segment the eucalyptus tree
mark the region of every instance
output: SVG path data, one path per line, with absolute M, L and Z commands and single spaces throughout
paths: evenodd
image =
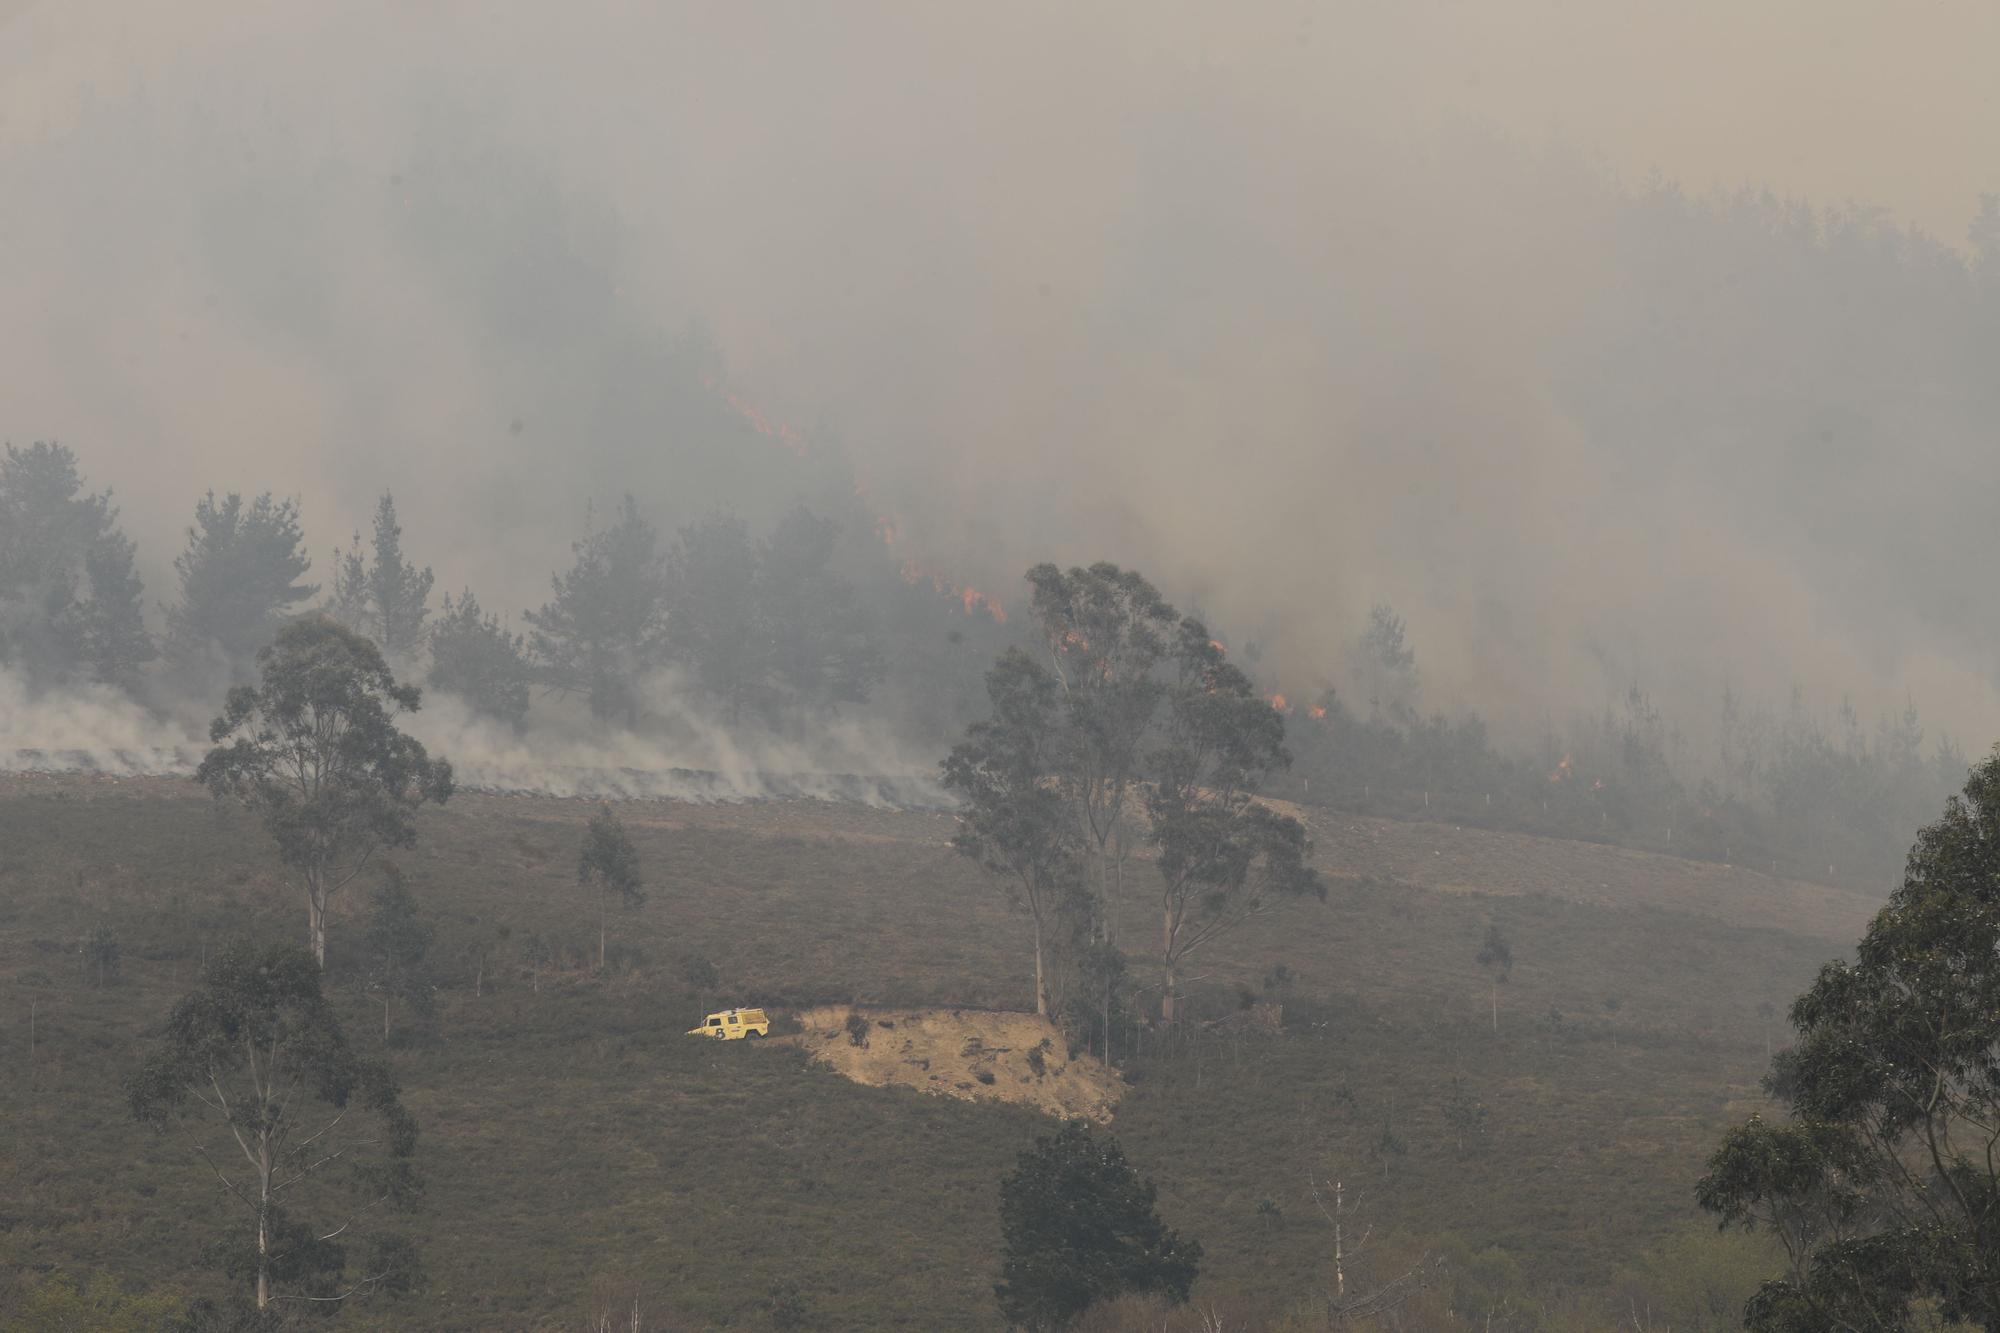
M 620 820 L 607 804 L 601 806 L 588 822 L 579 861 L 578 884 L 595 892 L 600 922 L 599 969 L 605 967 L 606 955 L 608 900 L 615 895 L 627 909 L 639 907 L 644 899 L 638 854 Z
M 1064 716 L 1056 678 L 1020 649 L 1008 649 L 985 675 L 991 716 L 968 727 L 966 738 L 954 747 L 942 764 L 944 785 L 963 802 L 952 847 L 999 878 L 1010 898 L 1026 907 L 1032 920 L 1036 1013 L 1045 1017 L 1051 1012 L 1047 960 L 1049 936 L 1064 895 L 1073 891 L 1080 873 L 1081 837 L 1063 790 L 1052 778 L 1064 740 Z
M 172 1009 L 163 1033 L 124 1087 L 133 1115 L 162 1132 L 175 1131 L 210 1171 L 240 1219 L 211 1250 L 227 1274 L 251 1287 L 260 1312 L 288 1304 L 321 1308 L 371 1293 L 407 1291 L 419 1277 L 414 1251 L 400 1235 L 376 1231 L 364 1252 L 354 1247 L 389 1205 L 409 1205 L 420 1188 L 412 1166 L 418 1131 L 386 1066 L 355 1056 L 322 989 L 318 963 L 297 946 L 257 946 L 239 940 L 210 958 L 195 989 Z
M 327 910 L 334 895 L 357 876 L 377 850 L 414 844 L 417 812 L 425 803 L 444 803 L 454 791 L 451 764 L 429 756 L 421 743 L 397 728 L 396 715 L 418 710 L 418 687 L 397 683 L 374 643 L 330 619 L 317 616 L 288 624 L 257 656 L 262 683 L 235 687 L 210 732 L 214 743 L 195 775 L 219 798 L 232 797 L 257 813 L 307 898 L 309 943 L 313 957 L 324 966 Z
M 1107 562 L 1065 572 L 1046 562 L 1028 570 L 1033 609 L 1063 705 L 1065 736 L 1052 768 L 1072 806 L 1080 834 L 1087 840 L 1102 929 L 1109 935 L 1111 903 L 1118 897 L 1128 845 L 1128 803 L 1143 774 L 1147 740 L 1168 690 L 1156 671 L 1171 651 L 1178 615 L 1142 575 Z
M 1177 984 L 1187 957 L 1287 899 L 1327 897 L 1324 883 L 1309 863 L 1312 846 L 1302 823 L 1255 799 L 1261 779 L 1288 764 L 1282 713 L 1257 695 L 1248 676 L 1228 661 L 1205 627 L 1190 617 L 1179 626 L 1159 743 L 1149 758 L 1146 800 L 1150 840 L 1156 849 L 1162 929 L 1160 952 L 1164 976 L 1161 1018 L 1174 1021 Z
M 1851 961 L 1830 962 L 1789 1011 L 1798 1041 L 1774 1059 L 1766 1086 L 1787 1108 L 1781 1121 L 1755 1116 L 1725 1136 L 1697 1188 L 1697 1199 L 1727 1226 L 1767 1227 L 1784 1243 L 1788 1271 L 1764 1284 L 1745 1308 L 1746 1326 L 1771 1333 L 1837 1328 L 1901 1328 L 1919 1316 L 2000 1331 L 2000 754 L 1983 762 L 1911 849 L 1901 885 L 1871 922 Z

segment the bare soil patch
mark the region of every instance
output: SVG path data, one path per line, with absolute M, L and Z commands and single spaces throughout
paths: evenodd
M 1063 1036 L 1048 1020 L 1031 1014 L 972 1009 L 880 1009 L 838 1004 L 810 1009 L 797 1015 L 804 1029 L 797 1040 L 812 1058 L 855 1082 L 874 1087 L 902 1086 L 970 1101 L 999 1101 L 1027 1106 L 1051 1116 L 1109 1122 L 1125 1089 L 1123 1079 L 1087 1053 L 1069 1054 Z

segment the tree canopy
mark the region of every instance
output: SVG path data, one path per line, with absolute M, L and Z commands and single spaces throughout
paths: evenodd
M 972 724 L 941 765 L 944 785 L 964 803 L 952 847 L 997 876 L 1029 911 L 1033 923 L 1036 1013 L 1050 1014 L 1046 958 L 1049 926 L 1063 895 L 1078 887 L 1082 838 L 1065 793 L 1047 777 L 1058 768 L 1056 753 L 1065 736 L 1055 677 L 1018 648 L 1003 653 L 986 675 L 991 718 Z
M 396 682 L 374 643 L 328 618 L 314 617 L 287 625 L 258 656 L 261 684 L 233 688 L 210 733 L 214 742 L 196 775 L 218 797 L 235 797 L 259 814 L 278 849 L 280 860 L 297 874 L 307 895 L 309 939 L 313 957 L 325 961 L 326 912 L 331 897 L 355 877 L 377 850 L 414 843 L 416 811 L 428 802 L 443 803 L 454 790 L 451 765 L 431 758 L 421 743 L 396 728 L 395 714 L 417 711 L 419 689 Z
M 1326 885 L 1309 863 L 1311 844 L 1302 823 L 1254 799 L 1257 785 L 1268 773 L 1289 763 L 1283 713 L 1257 695 L 1248 676 L 1229 662 L 1204 625 L 1190 618 L 1180 625 L 1162 733 L 1149 765 L 1153 780 L 1146 795 L 1150 839 L 1157 848 L 1165 979 L 1161 1015 L 1168 1022 L 1175 1017 L 1176 986 L 1182 965 L 1189 955 L 1283 900 L 1310 896 L 1325 901 Z
M 622 823 L 608 805 L 601 805 L 587 824 L 579 860 L 578 883 L 596 891 L 600 918 L 600 969 L 605 965 L 607 932 L 606 915 L 608 900 L 615 895 L 627 909 L 638 907 L 645 901 L 638 855 Z
M 1155 1187 L 1128 1164 L 1114 1137 L 1099 1134 L 1085 1121 L 1070 1121 L 1023 1152 L 1000 1186 L 1000 1212 L 1004 1246 L 1001 1278 L 994 1291 L 1009 1322 L 1033 1330 L 1063 1330 L 1094 1303 L 1127 1294 L 1158 1295 L 1177 1305 L 1186 1301 L 1198 1272 L 1203 1247 L 1167 1226 L 1157 1212 Z
M 409 1204 L 420 1188 L 412 1166 L 418 1131 L 386 1066 L 355 1056 L 323 991 L 316 959 L 295 945 L 261 946 L 237 940 L 210 958 L 195 989 L 175 1006 L 160 1037 L 125 1087 L 133 1116 L 163 1131 L 178 1128 L 236 1206 L 241 1220 L 209 1252 L 227 1274 L 252 1288 L 260 1311 L 282 1302 L 327 1303 L 378 1291 L 406 1291 L 417 1278 L 414 1251 L 398 1235 L 377 1233 L 364 1255 L 352 1248 L 383 1204 Z
M 1980 765 L 1910 851 L 1903 882 L 1870 924 L 1851 961 L 1830 962 L 1790 1010 L 1797 1044 L 1774 1059 L 1767 1086 L 1789 1111 L 1782 1123 L 1755 1117 L 1726 1136 L 1697 1187 L 1697 1198 L 1725 1226 L 1766 1227 L 1778 1235 L 1790 1259 L 1788 1272 L 1765 1283 L 1746 1309 L 1746 1325 L 1763 1333 L 1803 1333 L 1807 1329 L 1904 1327 L 1919 1310 L 1988 1330 L 2000 1330 L 2000 754 Z
M 430 632 L 431 665 L 427 683 L 434 689 L 457 695 L 477 714 L 505 722 L 518 732 L 526 726 L 534 675 L 523 637 L 508 630 L 494 614 L 484 613 L 472 591 L 466 589 L 456 602 L 446 593 L 441 614 Z
M 133 569 L 134 545 L 119 531 L 109 492 L 87 493 L 73 452 L 63 445 L 38 442 L 24 449 L 9 444 L 0 458 L 0 664 L 16 667 L 32 685 L 48 685 L 84 680 L 130 687 L 141 668 L 157 654 L 143 620 L 142 586 Z
M 412 658 L 424 643 L 429 596 L 435 578 L 428 566 L 420 570 L 405 559 L 401 544 L 402 532 L 392 494 L 386 492 L 380 497 L 373 525 L 372 562 L 364 562 L 358 533 L 350 550 L 336 553 L 333 599 L 328 612 L 348 626 L 370 636 L 391 660 Z
M 219 656 L 237 669 L 249 664 L 295 606 L 316 596 L 319 586 L 300 582 L 312 563 L 304 548 L 297 503 L 275 500 L 268 492 L 247 503 L 234 491 L 219 500 L 212 490 L 196 506 L 194 523 L 187 531 L 187 547 L 175 560 L 180 598 L 169 614 L 170 642 L 176 657 L 186 665 L 201 665 Z
M 526 616 L 532 649 L 546 686 L 559 693 L 580 693 L 587 698 L 594 716 L 635 725 L 640 712 L 639 685 L 644 674 L 665 660 L 669 588 L 666 553 L 661 550 L 657 529 L 641 515 L 636 500 L 627 494 L 611 527 L 591 530 L 572 549 L 575 559 L 569 571 L 552 576 L 552 599 Z

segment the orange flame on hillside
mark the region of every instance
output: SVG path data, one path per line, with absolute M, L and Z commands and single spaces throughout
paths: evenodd
M 1559 783 L 1566 780 L 1572 775 L 1571 764 L 1571 757 L 1567 752 L 1549 775 L 1549 782 L 1554 783 Z
M 720 377 L 712 372 L 704 371 L 701 377 L 704 386 L 714 392 L 747 424 L 759 434 L 782 443 L 798 457 L 803 458 L 810 452 L 810 442 L 799 430 L 785 423 L 772 421 L 755 405 L 738 396 Z
M 1274 693 L 1269 698 L 1269 702 L 1274 709 L 1281 713 L 1290 712 L 1290 705 L 1285 695 L 1281 693 Z
M 1219 654 L 1226 655 L 1227 651 L 1226 646 L 1220 641 L 1216 639 L 1209 639 L 1209 646 Z
M 1308 709 L 1308 716 L 1314 719 L 1325 719 L 1328 710 L 1322 705 L 1311 705 Z

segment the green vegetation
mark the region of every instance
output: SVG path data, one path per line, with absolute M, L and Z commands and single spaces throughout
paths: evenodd
M 308 898 L 308 943 L 315 958 L 325 963 L 327 915 L 335 894 L 361 873 L 378 850 L 409 847 L 415 840 L 415 812 L 428 802 L 444 803 L 454 788 L 449 762 L 430 759 L 421 743 L 396 729 L 395 716 L 418 709 L 419 690 L 396 682 L 375 643 L 325 616 L 290 622 L 256 655 L 262 683 L 234 687 L 210 731 L 215 744 L 196 774 L 217 798 L 231 797 L 258 813 L 282 863 L 298 877 Z
M 335 1304 L 378 1291 L 406 1294 L 417 1285 L 419 1267 L 406 1237 L 378 1232 L 364 1257 L 354 1253 L 387 1204 L 408 1205 L 422 1188 L 411 1166 L 418 1133 L 385 1062 L 357 1057 L 322 990 L 319 960 L 298 945 L 253 946 L 239 939 L 204 964 L 198 984 L 174 1008 L 141 1066 L 125 1082 L 133 1118 L 161 1132 L 215 1176 L 211 1191 L 232 1220 L 204 1251 L 205 1261 L 238 1285 L 232 1297 L 252 1296 L 259 1313 L 286 1302 Z
M 1158 1216 L 1155 1187 L 1130 1166 L 1112 1136 L 1097 1134 L 1086 1121 L 1071 1121 L 1026 1149 L 999 1187 L 1004 1256 L 996 1295 L 1009 1322 L 1031 1330 L 1065 1330 L 1093 1303 L 1129 1294 L 1161 1293 L 1172 1304 L 1185 1304 L 1198 1272 L 1202 1251 L 1198 1240 L 1185 1240 Z
M 1724 1139 L 1699 1187 L 1700 1200 L 1727 1224 L 1766 1228 L 1779 1236 L 1789 1260 L 1787 1271 L 1762 1286 L 1746 1310 L 1746 1326 L 1762 1333 L 1800 1333 L 1835 1327 L 1904 1328 L 1917 1311 L 1991 1331 L 2000 1325 L 2000 953 L 2000 756 L 1975 769 L 1964 791 L 1916 841 L 1903 882 L 1861 939 L 1854 962 L 1831 961 L 1790 1010 L 1799 1042 L 1775 1059 L 1769 1084 L 1789 1107 L 1790 1119 L 1774 1126 L 1755 1116 Z
M 631 910 L 643 905 L 645 896 L 641 883 L 638 856 L 621 822 L 609 805 L 600 806 L 586 826 L 578 870 L 578 884 L 586 890 L 595 890 L 599 930 L 598 966 L 601 970 L 606 964 L 608 899 L 615 894 L 624 908 Z
M 392 862 L 429 925 L 440 986 L 435 1021 L 382 1042 L 376 1001 L 347 983 L 369 969 L 363 900 L 337 900 L 326 993 L 359 1057 L 388 1059 L 423 1135 L 415 1163 L 426 1189 L 405 1229 L 431 1281 L 406 1304 L 356 1303 L 339 1320 L 347 1328 L 572 1328 L 640 1300 L 650 1328 L 767 1327 L 780 1315 L 824 1328 L 998 1327 L 998 1181 L 1049 1122 L 1029 1112 L 856 1087 L 774 1042 L 711 1044 L 678 1035 L 708 1008 L 837 1001 L 1025 1008 L 1033 972 L 1018 920 L 949 846 L 949 817 L 804 803 L 733 806 L 623 805 L 619 814 L 649 874 L 646 905 L 615 918 L 604 972 L 573 884 L 588 803 L 464 795 L 419 815 L 421 840 Z M 1852 937 L 1853 908 L 1841 893 L 1553 841 L 1492 843 L 1491 894 L 1412 887 L 1436 871 L 1429 826 L 1315 820 L 1327 906 L 1251 922 L 1214 946 L 1171 1040 L 1125 1026 L 1110 1035 L 1133 1083 L 1113 1128 L 1133 1167 L 1158 1184 L 1160 1213 L 1206 1250 L 1193 1304 L 1260 1327 L 1307 1319 L 1331 1287 L 1331 1227 L 1314 1211 L 1307 1183 L 1342 1177 L 1374 1240 L 1347 1269 L 1348 1290 L 1367 1292 L 1423 1267 L 1405 1325 L 1528 1328 L 1600 1328 L 1636 1306 L 1685 1328 L 1730 1327 L 1771 1259 L 1762 1237 L 1709 1236 L 1688 1188 L 1724 1128 L 1758 1105 L 1764 1036 L 1757 1005 L 1797 990 Z M 194 1266 L 229 1217 L 207 1168 L 131 1121 L 118 1088 L 200 967 L 239 929 L 294 943 L 300 926 L 252 815 L 185 782 L 21 778 L 0 784 L 0 1063 L 0 1310 L 52 1275 L 114 1274 L 128 1291 L 220 1298 L 224 1286 Z M 1488 924 L 1536 946 L 1517 957 L 1496 1037 L 1476 953 Z M 1681 872 L 1735 893 L 1675 912 L 1639 899 Z M 1237 1011 L 1244 998 L 1285 998 L 1282 1036 L 1201 1022 Z M 120 984 L 100 987 L 78 944 L 109 923 L 123 946 Z M 1487 1110 L 1478 1150 L 1458 1153 L 1450 1111 L 1455 1078 Z M 1520 891 L 1538 884 L 1586 898 L 1627 868 L 1633 901 L 1592 902 Z M 1157 998 L 1158 966 L 1138 962 L 1132 980 Z M 1121 931 L 1157 925 L 1134 906 Z

